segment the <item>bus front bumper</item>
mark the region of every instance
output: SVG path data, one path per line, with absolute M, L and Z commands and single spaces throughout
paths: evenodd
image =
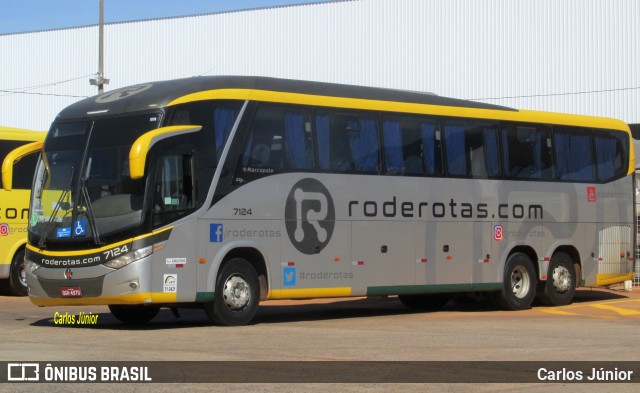
M 101 266 L 78 268 L 39 268 L 33 272 L 27 271 L 27 284 L 29 288 L 29 296 L 32 303 L 38 306 L 134 304 L 171 303 L 176 302 L 176 293 L 153 292 L 149 256 L 116 270 Z M 158 285 L 159 290 L 163 289 Z

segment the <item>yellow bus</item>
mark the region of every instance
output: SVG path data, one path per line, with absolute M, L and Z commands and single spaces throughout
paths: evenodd
M 27 240 L 28 204 L 33 174 L 42 143 L 46 135 L 44 132 L 4 127 L 0 127 L 0 157 L 3 161 L 0 194 L 0 287 L 2 292 L 20 296 L 26 296 L 27 292 L 24 269 L 24 251 Z M 8 167 L 13 167 L 13 171 L 6 171 Z

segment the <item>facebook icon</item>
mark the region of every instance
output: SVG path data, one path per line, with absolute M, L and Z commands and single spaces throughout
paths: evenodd
M 210 242 L 222 242 L 223 240 L 223 224 L 210 224 Z

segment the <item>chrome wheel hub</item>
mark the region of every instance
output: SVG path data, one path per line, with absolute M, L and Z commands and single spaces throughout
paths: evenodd
M 572 284 L 571 280 L 571 276 L 568 270 L 563 265 L 559 265 L 554 268 L 552 275 L 552 282 L 555 289 L 558 293 L 564 293 L 569 290 Z
M 511 287 L 514 295 L 518 298 L 524 298 L 529 292 L 529 286 L 530 280 L 528 272 L 523 267 L 519 266 L 512 271 L 511 277 Z
M 250 292 L 250 287 L 246 280 L 239 276 L 231 276 L 226 281 L 223 288 L 223 296 L 225 304 L 232 310 L 238 310 L 246 307 L 250 300 L 251 290 Z

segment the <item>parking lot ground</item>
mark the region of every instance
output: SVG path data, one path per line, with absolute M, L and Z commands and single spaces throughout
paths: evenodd
M 577 360 L 594 361 L 640 361 L 640 291 L 624 292 L 620 288 L 606 289 L 580 288 L 573 303 L 562 307 L 535 306 L 528 310 L 512 312 L 498 310 L 488 302 L 471 299 L 455 299 L 439 311 L 421 312 L 407 309 L 394 297 L 270 301 L 262 303 L 255 320 L 249 326 L 235 327 L 212 326 L 201 309 L 180 309 L 180 319 L 164 308 L 156 318 L 146 325 L 130 326 L 121 323 L 111 316 L 106 306 L 38 308 L 26 298 L 0 297 L 0 360 L 53 362 L 62 361 L 197 361 L 230 362 L 241 367 L 243 361 L 274 362 L 339 361 L 353 362 L 368 361 L 495 361 L 572 362 Z M 191 391 L 258 391 L 273 392 L 337 390 L 351 392 L 403 390 L 408 392 L 441 391 L 457 392 L 472 391 L 555 391 L 559 388 L 581 391 L 611 391 L 612 385 L 522 384 L 504 384 L 484 385 L 471 383 L 438 385 L 412 384 L 297 384 L 292 380 L 289 384 L 192 384 L 116 385 L 100 386 L 108 391 L 165 392 L 187 389 Z M 79 324 L 56 323 L 56 314 L 77 316 L 81 313 L 96 315 L 96 324 Z M 637 385 L 614 385 L 617 392 L 637 391 Z M 92 385 L 78 384 L 71 391 L 96 390 Z M 47 384 L 45 391 L 70 391 L 58 385 Z M 0 391 L 34 391 L 15 385 L 9 390 L 0 385 Z

